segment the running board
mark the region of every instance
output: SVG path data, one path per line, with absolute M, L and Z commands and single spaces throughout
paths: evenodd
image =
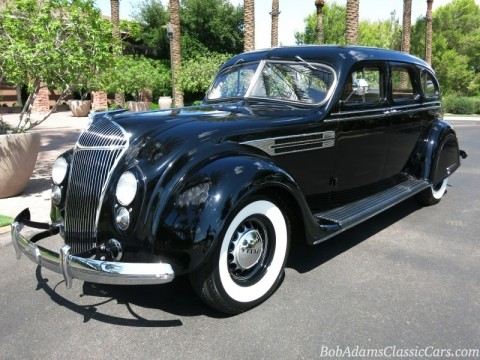
M 320 227 L 326 234 L 313 243 L 317 243 L 368 219 L 393 206 L 429 187 L 430 183 L 424 180 L 408 179 L 400 184 L 360 200 L 329 210 L 319 213 L 314 214 Z

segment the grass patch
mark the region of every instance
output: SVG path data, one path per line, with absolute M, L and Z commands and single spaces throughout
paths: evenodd
M 0 227 L 6 226 L 11 224 L 13 220 L 13 218 L 7 216 L 1 215 L 0 216 Z

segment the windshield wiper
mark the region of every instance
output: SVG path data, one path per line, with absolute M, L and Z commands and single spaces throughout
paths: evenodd
M 316 71 L 319 70 L 312 65 L 299 56 L 298 55 L 294 57 L 299 61 L 304 64 L 309 68 Z

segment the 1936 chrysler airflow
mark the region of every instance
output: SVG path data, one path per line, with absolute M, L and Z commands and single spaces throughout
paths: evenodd
M 114 284 L 158 284 L 172 281 L 179 274 L 189 274 L 194 289 L 207 304 L 225 313 L 237 313 L 253 307 L 271 295 L 281 280 L 292 236 L 303 239 L 309 244 L 317 244 L 414 195 L 425 205 L 437 203 L 445 195 L 448 178 L 459 166 L 461 151 L 454 131 L 442 118 L 438 83 L 430 66 L 416 57 L 393 51 L 355 47 L 313 46 L 280 48 L 241 54 L 227 61 L 220 70 L 201 106 L 162 111 L 135 113 L 120 111 L 95 114 L 90 125 L 80 136 L 74 148 L 58 157 L 53 167 L 51 225 L 33 222 L 27 209 L 18 215 L 12 226 L 12 237 L 18 257 L 23 253 L 42 266 L 62 274 L 68 287 L 74 278 L 92 282 Z M 36 244 L 38 240 L 57 233 L 63 237 L 65 245 L 56 253 Z M 44 230 L 31 237 L 26 230 L 31 227 Z

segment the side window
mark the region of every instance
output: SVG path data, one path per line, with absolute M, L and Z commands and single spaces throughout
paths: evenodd
M 391 76 L 392 100 L 395 102 L 399 102 L 411 100 L 415 100 L 416 96 L 413 85 L 411 74 L 407 68 L 402 66 L 392 66 L 391 71 Z
M 423 92 L 425 98 L 430 100 L 433 99 L 438 99 L 439 97 L 439 89 L 436 81 L 432 75 L 426 71 L 424 70 L 421 74 L 421 84 Z
M 380 67 L 374 66 L 366 66 L 354 70 L 348 77 L 343 88 L 341 100 L 341 105 L 349 107 L 354 106 L 373 105 L 381 104 L 383 98 L 382 94 L 383 90 L 382 83 L 382 72 Z

